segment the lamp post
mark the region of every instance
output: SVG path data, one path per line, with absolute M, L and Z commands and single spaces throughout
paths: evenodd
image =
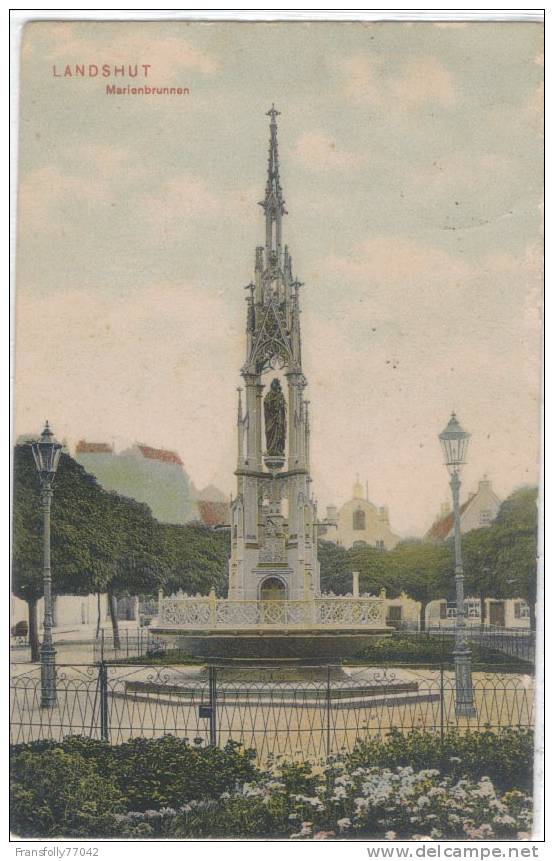
M 43 571 L 44 593 L 44 619 L 43 638 L 40 650 L 41 670 L 41 708 L 53 708 L 56 704 L 56 679 L 55 658 L 56 652 L 52 642 L 53 609 L 52 604 L 50 553 L 50 515 L 53 492 L 52 487 L 60 456 L 62 447 L 55 439 L 47 421 L 40 439 L 31 444 L 33 455 L 41 484 L 41 504 L 43 515 Z
M 456 693 L 455 712 L 457 716 L 474 717 L 476 713 L 474 703 L 471 670 L 471 654 L 467 639 L 464 599 L 464 579 L 461 546 L 460 511 L 459 499 L 461 482 L 460 477 L 461 468 L 464 463 L 470 435 L 462 429 L 455 414 L 453 413 L 445 429 L 439 436 L 444 455 L 445 464 L 449 472 L 453 503 L 456 606 L 456 617 L 454 657 Z

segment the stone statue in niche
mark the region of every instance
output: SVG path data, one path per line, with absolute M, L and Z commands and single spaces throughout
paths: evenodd
M 279 456 L 284 455 L 285 451 L 286 433 L 286 404 L 284 395 L 279 380 L 275 377 L 270 385 L 270 390 L 265 397 L 264 402 L 265 436 L 266 434 L 266 450 L 268 455 L 273 456 Z

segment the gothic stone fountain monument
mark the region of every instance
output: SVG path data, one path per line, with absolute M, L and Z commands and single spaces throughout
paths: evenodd
M 293 275 L 291 255 L 282 238 L 282 219 L 286 213 L 279 175 L 276 109 L 269 110 L 270 121 L 269 159 L 265 196 L 261 203 L 265 216 L 265 245 L 256 248 L 254 281 L 248 285 L 246 321 L 246 359 L 241 371 L 245 390 L 238 388 L 236 494 L 230 505 L 231 550 L 228 597 L 175 595 L 159 597 L 159 615 L 150 629 L 170 646 L 207 659 L 244 659 L 248 662 L 290 659 L 328 662 L 360 651 L 372 636 L 389 633 L 384 620 L 384 601 L 379 597 L 359 596 L 356 583 L 351 597 L 321 595 L 317 548 L 318 528 L 316 503 L 311 492 L 309 403 L 305 396 L 307 382 L 302 369 L 299 282 Z

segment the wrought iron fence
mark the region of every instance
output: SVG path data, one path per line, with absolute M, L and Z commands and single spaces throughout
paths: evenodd
M 93 641 L 93 658 L 94 662 L 125 660 L 129 658 L 140 658 L 163 652 L 167 647 L 163 641 L 156 637 L 146 628 L 140 628 L 133 630 L 123 629 L 117 637 L 112 634 L 108 635 L 102 628 L 99 637 Z
M 505 628 L 488 625 L 467 625 L 466 630 L 467 639 L 472 643 L 492 650 L 498 651 L 526 662 L 534 663 L 535 657 L 536 636 L 534 631 L 524 628 Z M 455 635 L 455 628 L 443 626 L 430 626 L 426 632 L 421 632 L 422 636 L 440 637 L 451 643 Z
M 442 670 L 420 672 L 405 666 L 394 671 L 364 668 L 306 667 L 239 670 L 227 667 L 201 667 L 110 664 L 104 661 L 97 665 L 57 667 L 57 703 L 54 709 L 40 707 L 40 673 L 37 667 L 11 678 L 11 742 L 17 743 L 46 738 L 60 740 L 66 735 L 77 734 L 119 743 L 133 737 L 154 737 L 170 734 L 220 746 L 230 739 L 256 749 L 259 762 L 265 762 L 269 755 L 311 760 L 353 748 L 357 739 L 387 735 L 393 728 L 406 732 L 419 727 L 442 735 L 452 728 L 497 730 L 502 727 L 532 727 L 534 722 L 534 678 L 530 675 L 473 671 L 473 683 L 476 714 L 474 718 L 458 717 L 455 710 L 455 681 L 452 671 Z

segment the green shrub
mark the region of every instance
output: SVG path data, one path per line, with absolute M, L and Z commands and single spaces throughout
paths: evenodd
M 533 732 L 529 729 L 502 728 L 497 732 L 487 730 L 479 732 L 450 730 L 445 733 L 442 744 L 437 733 L 416 729 L 404 734 L 394 728 L 386 739 L 371 738 L 358 741 L 352 753 L 345 757 L 350 768 L 374 766 L 393 768 L 397 766 L 410 766 L 415 769 L 434 768 L 457 779 L 464 777 L 478 779 L 484 774 L 490 776 L 498 787 L 504 789 L 516 788 L 526 791 L 532 791 L 534 749 Z
M 25 752 L 37 758 L 33 762 L 39 763 L 41 757 L 59 750 L 71 757 L 76 756 L 101 778 L 115 786 L 124 800 L 126 809 L 141 811 L 182 804 L 191 799 L 213 798 L 241 783 L 256 780 L 260 775 L 253 762 L 255 752 L 244 750 L 239 744 L 229 741 L 222 749 L 192 745 L 187 740 L 168 735 L 157 739 L 135 738 L 115 747 L 108 743 L 77 736 L 69 736 L 62 742 L 40 741 L 14 747 L 15 763 Z
M 435 635 L 413 634 L 406 632 L 398 632 L 389 637 L 375 638 L 370 645 L 363 650 L 356 656 L 358 660 L 375 662 L 380 665 L 385 664 L 404 663 L 427 664 L 435 665 L 439 664 L 450 665 L 453 661 L 454 635 L 447 634 L 439 636 Z M 516 669 L 522 666 L 522 661 L 515 657 L 479 644 L 469 642 L 473 662 L 491 665 L 501 665 Z
M 112 831 L 114 824 L 114 814 L 123 809 L 122 795 L 112 783 L 98 774 L 93 764 L 77 753 L 69 753 L 58 747 L 39 751 L 23 750 L 13 756 L 11 763 L 11 828 L 14 833 L 22 837 L 60 837 L 65 836 L 88 837 L 102 836 Z
M 169 735 L 158 739 L 137 738 L 112 748 L 105 772 L 124 794 L 129 808 L 138 811 L 182 804 L 190 799 L 213 798 L 240 783 L 256 779 L 258 772 L 253 763 L 254 752 L 244 750 L 236 742 L 228 742 L 223 749 L 190 745 L 187 741 Z

